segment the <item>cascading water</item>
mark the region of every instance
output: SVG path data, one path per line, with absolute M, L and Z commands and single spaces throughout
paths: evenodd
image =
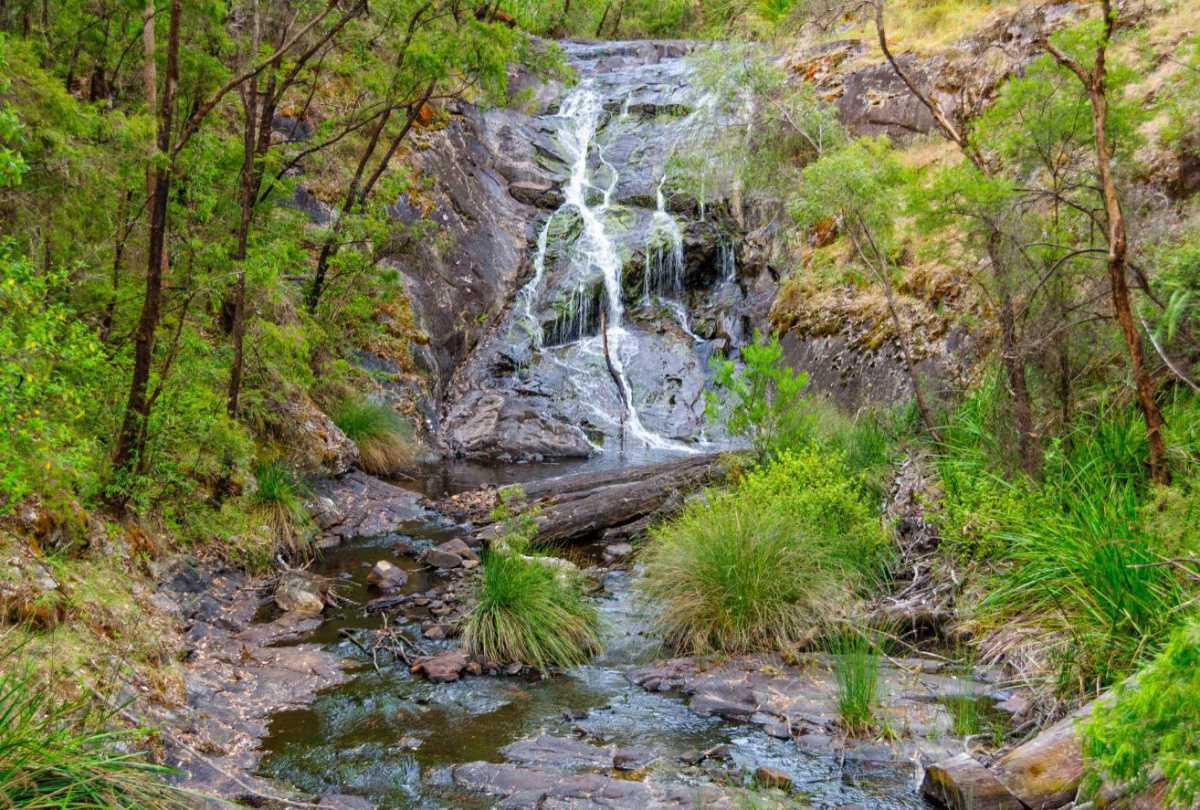
M 625 328 L 621 281 L 622 262 L 612 238 L 606 229 L 605 219 L 618 178 L 617 170 L 606 159 L 595 138 L 604 111 L 601 97 L 587 81 L 568 94 L 560 108 L 558 134 L 562 144 L 572 159 L 569 178 L 563 189 L 564 204 L 546 221 L 539 233 L 534 264 L 534 276 L 520 292 L 525 318 L 539 348 L 545 339 L 534 309 L 544 277 L 551 224 L 561 211 L 572 210 L 579 215 L 582 227 L 571 253 L 572 269 L 582 275 L 573 306 L 578 309 L 568 316 L 568 323 L 576 327 L 578 338 L 585 332 L 590 295 L 584 291 L 584 281 L 598 271 L 603 281 L 603 341 L 607 362 L 619 392 L 624 414 L 624 425 L 634 440 L 651 449 L 696 452 L 692 447 L 665 438 L 644 427 L 633 400 L 633 393 L 624 365 L 622 346 L 628 334 Z M 665 211 L 660 184 L 659 205 L 672 238 L 671 261 L 682 285 L 682 238 L 677 224 Z M 594 147 L 600 166 L 609 174 L 609 182 L 603 188 L 595 185 L 589 173 L 589 157 Z M 600 201 L 594 205 L 588 201 L 589 191 L 600 191 Z

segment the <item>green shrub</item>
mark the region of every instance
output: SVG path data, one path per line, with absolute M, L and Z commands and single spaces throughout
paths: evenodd
M 255 470 L 256 487 L 250 497 L 255 513 L 265 521 L 275 541 L 276 548 L 293 559 L 303 560 L 310 557 L 313 550 L 311 542 L 311 523 L 305 503 L 306 488 L 285 465 L 278 461 L 260 463 Z
M 1071 433 L 1048 444 L 1043 481 L 1005 471 L 994 428 L 995 405 L 994 378 L 971 395 L 951 418 L 938 463 L 944 494 L 939 520 L 943 538 L 959 556 L 985 562 L 995 571 L 975 614 L 984 627 L 1004 628 L 1015 621 L 1040 627 L 1057 660 L 1059 690 L 1066 693 L 1092 692 L 1114 682 L 1155 650 L 1195 588 L 1163 559 L 1200 552 L 1200 539 L 1188 523 L 1195 515 L 1189 464 L 1181 464 L 1174 488 L 1154 490 L 1146 479 L 1146 431 L 1137 410 L 1101 401 L 1090 413 L 1080 414 Z M 1173 410 L 1187 413 L 1183 404 Z
M 1175 630 L 1163 651 L 1133 679 L 1118 687 L 1114 702 L 1097 706 L 1092 716 L 1083 726 L 1083 748 L 1089 771 L 1084 787 L 1086 794 L 1094 793 L 1104 781 L 1131 785 L 1135 791 L 1145 788 L 1157 774 L 1167 783 L 1166 801 L 1173 807 L 1191 807 L 1200 797 L 1200 633 L 1200 620 L 1193 619 Z
M 128 748 L 141 736 L 136 733 L 113 730 L 115 718 L 110 714 L 97 712 L 87 700 L 58 702 L 50 691 L 30 677 L 7 673 L 0 674 L 0 802 L 4 807 L 49 810 L 76 808 L 151 810 L 189 806 L 183 795 L 162 781 L 167 770 L 146 761 L 142 755 Z
M 464 647 L 474 656 L 501 663 L 520 662 L 544 671 L 550 667 L 567 667 L 583 664 L 601 650 L 599 617 L 595 607 L 587 600 L 577 576 L 537 557 L 527 557 L 514 550 L 492 550 L 485 556 L 482 567 L 482 578 L 475 603 L 466 621 L 463 632 Z
M 879 698 L 879 676 L 881 657 L 877 644 L 870 634 L 853 630 L 842 630 L 827 636 L 825 646 L 832 659 L 836 686 L 839 718 L 848 734 L 868 734 L 876 725 L 876 710 Z
M 814 435 L 815 417 L 808 405 L 811 399 L 804 393 L 809 379 L 806 373 L 796 373 L 786 365 L 778 337 L 767 339 L 757 330 L 754 341 L 741 349 L 742 366 L 714 354 L 712 361 L 715 388 L 725 392 L 724 403 L 714 390 L 707 391 L 707 412 L 711 419 L 724 418 L 732 435 L 749 439 L 760 458 L 809 443 Z
M 877 513 L 867 504 L 860 480 L 846 472 L 838 455 L 811 448 L 797 452 L 786 451 L 762 469 L 749 472 L 730 490 L 709 492 L 689 504 L 678 518 L 653 531 L 642 558 L 645 568 L 641 583 L 645 592 L 659 603 L 658 624 L 668 644 L 681 651 L 700 654 L 717 651 L 735 653 L 775 648 L 810 639 L 816 626 L 833 614 L 841 613 L 885 573 L 890 548 Z
M 360 463 L 363 469 L 373 474 L 384 475 L 391 474 L 414 460 L 411 426 L 387 404 L 376 402 L 364 397 L 352 397 L 344 400 L 333 409 L 331 415 L 335 423 L 358 447 L 360 454 Z

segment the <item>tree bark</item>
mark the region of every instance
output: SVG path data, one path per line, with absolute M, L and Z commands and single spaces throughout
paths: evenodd
M 252 223 L 257 195 L 255 160 L 258 150 L 258 75 L 248 77 L 243 87 L 244 124 L 243 129 L 243 162 L 240 179 L 240 216 L 237 234 L 237 246 L 232 258 L 238 268 L 232 299 L 233 311 L 231 338 L 234 356 L 231 365 L 227 394 L 227 414 L 232 418 L 237 418 L 244 364 L 244 350 L 246 287 L 246 264 L 250 228 Z M 257 54 L 260 41 L 260 19 L 258 1 L 254 0 L 252 7 L 252 30 L 249 60 L 253 60 Z
M 998 318 L 1001 334 L 1001 356 L 1008 380 L 1008 387 L 1013 405 L 1013 414 L 1018 436 L 1018 448 L 1021 468 L 1033 478 L 1040 478 L 1043 460 L 1035 429 L 1031 398 L 1026 378 L 1025 364 L 1019 348 L 1015 324 L 1015 320 L 1006 262 L 1000 255 L 1002 234 L 994 228 L 988 239 L 988 254 L 999 293 L 999 307 Z
M 1116 11 L 1109 0 L 1101 0 L 1105 29 L 1097 45 L 1093 66 L 1090 71 L 1047 39 L 1042 40 L 1046 49 L 1058 63 L 1075 74 L 1087 92 L 1092 110 L 1094 149 L 1107 219 L 1106 238 L 1108 244 L 1107 271 L 1115 314 L 1127 347 L 1134 384 L 1147 429 L 1151 478 L 1156 483 L 1170 483 L 1170 474 L 1163 432 L 1165 421 L 1154 397 L 1154 389 L 1145 363 L 1141 339 L 1134 321 L 1127 277 L 1127 237 L 1126 226 L 1111 166 L 1111 149 L 1107 141 L 1107 83 L 1106 50 L 1117 23 Z
M 166 261 L 167 209 L 171 175 L 172 119 L 178 76 L 181 0 L 171 0 L 165 82 L 157 122 L 157 150 L 149 172 L 152 189 L 146 288 L 136 333 L 134 366 L 123 421 L 113 455 L 113 466 L 119 470 L 131 470 L 143 456 L 150 404 L 146 398 L 151 371 L 155 337 L 160 315 L 164 269 Z

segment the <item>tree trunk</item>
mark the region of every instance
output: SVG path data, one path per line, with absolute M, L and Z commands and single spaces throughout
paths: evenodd
M 238 268 L 233 294 L 233 313 L 231 335 L 233 354 L 227 393 L 227 412 L 230 418 L 237 418 L 244 365 L 245 308 L 246 298 L 246 264 L 250 228 L 252 223 L 257 195 L 255 179 L 255 159 L 258 149 L 257 127 L 258 121 L 258 78 L 256 74 L 245 81 L 243 93 L 244 120 L 243 135 L 243 163 L 240 181 L 240 217 L 237 235 L 237 247 L 232 258 Z M 253 62 L 257 55 L 260 39 L 259 7 L 256 0 L 252 7 L 252 34 L 248 62 Z
M 998 319 L 1001 330 L 1001 355 L 1008 379 L 1008 389 L 1012 398 L 1014 419 L 1018 435 L 1018 444 L 1021 468 L 1034 479 L 1040 477 L 1043 458 L 1034 425 L 1032 404 L 1026 378 L 1023 354 L 1020 350 L 1016 331 L 1014 310 L 1007 269 L 1007 264 L 1000 254 L 1002 234 L 994 228 L 988 239 L 988 252 L 999 295 L 999 308 Z
M 1111 171 L 1110 154 L 1106 136 L 1107 106 L 1103 61 L 1097 64 L 1097 78 L 1090 91 L 1093 114 L 1095 148 L 1108 221 L 1107 235 L 1109 247 L 1107 267 L 1115 313 L 1127 346 L 1137 395 L 1145 420 L 1149 445 L 1151 477 L 1157 483 L 1170 483 L 1170 474 L 1162 431 L 1165 423 L 1154 397 L 1153 387 L 1144 361 L 1141 340 L 1134 321 L 1127 280 L 1127 241 L 1125 220 L 1121 210 L 1115 184 Z
M 151 186 L 149 245 L 148 249 L 146 290 L 135 336 L 135 352 L 134 365 L 124 417 L 113 456 L 114 467 L 120 470 L 133 470 L 133 463 L 143 457 L 149 410 L 147 391 L 151 372 L 155 335 L 160 315 L 164 268 L 166 260 L 167 209 L 171 178 L 172 117 L 178 76 L 181 0 L 171 0 L 165 83 L 157 120 L 157 153 L 149 171 Z

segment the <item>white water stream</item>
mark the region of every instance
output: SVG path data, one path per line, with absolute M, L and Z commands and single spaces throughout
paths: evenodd
M 557 116 L 562 121 L 557 134 L 572 160 L 569 178 L 563 189 L 564 203 L 546 221 L 538 236 L 533 277 L 519 293 L 524 315 L 536 347 L 541 347 L 544 337 L 534 308 L 544 279 L 550 227 L 557 213 L 572 208 L 580 215 L 582 229 L 573 250 L 576 261 L 585 268 L 598 270 L 604 282 L 605 334 L 613 373 L 625 406 L 624 424 L 635 441 L 650 449 L 699 452 L 685 444 L 668 439 L 648 429 L 643 425 L 633 400 L 633 393 L 624 365 L 622 347 L 628 334 L 625 328 L 621 283 L 622 260 L 605 226 L 605 219 L 618 178 L 617 170 L 605 158 L 595 139 L 603 113 L 601 96 L 585 81 L 567 95 Z M 677 224 L 666 211 L 660 182 L 655 222 L 666 226 L 670 239 L 672 272 L 676 277 L 669 283 L 682 285 L 682 237 Z M 604 187 L 596 185 L 589 173 L 589 157 L 594 147 L 601 165 L 609 176 Z M 588 202 L 589 191 L 600 191 L 600 200 L 595 206 Z M 573 313 L 580 334 L 585 326 L 580 313 Z M 577 308 L 587 295 L 581 292 Z

